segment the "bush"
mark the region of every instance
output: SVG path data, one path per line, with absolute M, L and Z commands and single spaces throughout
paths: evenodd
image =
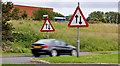
M 41 37 L 37 36 L 39 35 L 34 32 L 13 32 L 14 40 L 14 42 L 16 42 L 23 46 L 25 48 L 30 48 L 31 47 L 31 43 L 38 41 Z
M 25 24 L 23 22 L 19 22 L 19 24 Z
M 31 52 L 30 49 L 25 48 L 21 48 L 17 47 L 18 48 L 13 48 L 15 49 L 11 52 L 14 53 L 30 53 Z
M 2 51 L 5 52 L 12 52 L 13 50 L 12 46 L 14 43 L 10 41 L 4 41 L 6 42 L 2 42 Z

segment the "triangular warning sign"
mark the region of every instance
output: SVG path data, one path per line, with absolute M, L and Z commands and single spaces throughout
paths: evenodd
M 88 24 L 80 8 L 78 7 L 80 6 L 78 6 L 75 11 L 68 25 L 70 27 L 88 27 Z
M 50 22 L 48 18 L 47 17 L 40 31 L 43 32 L 51 32 L 55 31 L 55 30 Z

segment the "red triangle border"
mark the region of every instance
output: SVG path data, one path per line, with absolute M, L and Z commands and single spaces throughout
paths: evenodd
M 68 27 L 88 27 L 89 26 L 81 10 L 79 7 L 80 6 L 78 6 L 75 11 L 68 25 Z M 79 10 L 81 15 L 82 15 L 84 22 L 85 20 L 86 25 L 70 25 L 77 11 L 78 10 Z

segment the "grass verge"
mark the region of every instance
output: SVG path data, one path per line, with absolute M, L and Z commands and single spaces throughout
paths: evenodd
M 119 52 L 117 51 L 96 51 L 92 52 L 89 53 L 95 53 L 106 54 L 117 53 Z
M 50 57 L 36 58 L 32 58 L 35 60 L 43 60 L 53 63 L 118 63 L 118 54 L 109 54 L 107 55 L 89 55 L 81 56 L 78 58 L 75 56 L 66 56 L 54 57 Z
M 32 55 L 32 53 L 4 53 L 1 55 Z
M 81 47 L 80 51 L 84 52 L 101 51 L 113 51 L 118 50 L 118 25 L 116 24 L 89 24 L 89 27 L 84 28 L 80 28 L 80 49 Z M 20 20 L 14 21 L 16 20 L 12 20 L 11 22 L 15 28 L 16 29 L 12 32 L 15 33 L 20 33 L 20 37 L 19 34 L 15 40 L 19 42 L 13 43 L 14 47 L 19 47 L 30 48 L 31 44 L 41 39 L 46 39 L 47 37 L 47 33 L 43 32 L 40 32 L 40 30 L 44 22 L 40 21 L 34 21 Z M 68 22 L 55 22 L 51 21 L 51 22 L 55 29 L 55 32 L 50 32 L 49 34 L 49 38 L 52 39 L 59 39 L 63 40 L 67 43 L 76 47 L 77 47 L 77 28 L 69 28 L 68 26 Z M 19 22 L 23 22 L 23 24 L 22 24 Z

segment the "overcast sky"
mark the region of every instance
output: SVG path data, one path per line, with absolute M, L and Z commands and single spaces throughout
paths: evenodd
M 21 5 L 30 6 L 41 7 L 54 8 L 52 9 L 56 12 L 58 12 L 66 16 L 70 14 L 73 14 L 77 6 L 77 2 L 79 1 L 80 3 L 80 7 L 85 17 L 88 17 L 88 14 L 90 14 L 90 12 L 97 11 L 102 11 L 106 12 L 109 11 L 113 11 L 118 12 L 118 1 L 120 0 L 98 0 L 100 1 L 96 0 L 98 1 L 94 0 L 3 0 L 3 2 L 10 1 L 11 1 L 16 5 Z

